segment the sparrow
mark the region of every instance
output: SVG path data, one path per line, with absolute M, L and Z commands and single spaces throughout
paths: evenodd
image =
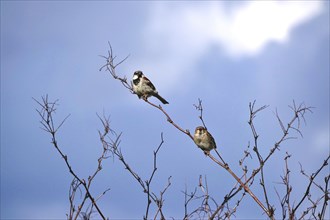
M 195 130 L 194 137 L 194 141 L 197 146 L 203 150 L 206 155 L 210 155 L 209 154 L 212 149 L 216 149 L 216 144 L 214 139 L 210 133 L 208 132 L 206 128 L 202 126 L 198 126 Z
M 143 71 L 135 71 L 133 75 L 132 86 L 133 90 L 137 95 L 140 99 L 141 97 L 145 100 L 151 96 L 153 96 L 157 98 L 164 104 L 168 104 L 168 102 L 163 98 L 159 95 L 155 87 L 150 80 L 146 77 L 144 75 L 142 72 Z

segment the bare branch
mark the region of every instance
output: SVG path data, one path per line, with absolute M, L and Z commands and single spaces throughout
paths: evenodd
M 318 213 L 318 216 L 320 220 L 324 219 L 326 213 L 326 209 L 328 205 L 328 201 L 330 200 L 330 191 L 329 187 L 330 183 L 329 185 L 330 179 L 330 174 L 324 178 L 325 186 L 323 193 L 324 191 L 324 198 L 321 212 Z
M 216 153 L 219 157 L 220 161 L 210 154 L 207 156 L 221 167 L 225 169 L 238 183 L 239 187 L 234 187 L 226 196 L 222 205 L 218 206 L 214 213 L 209 217 L 212 219 L 219 215 L 218 214 L 228 202 L 232 198 L 242 189 L 245 191 L 237 202 L 235 207 L 238 207 L 245 195 L 245 192 L 251 196 L 254 200 L 263 210 L 269 218 L 274 219 L 274 213 L 275 209 L 273 205 L 271 205 L 268 196 L 268 191 L 266 185 L 266 181 L 264 173 L 264 165 L 272 156 L 284 141 L 295 138 L 295 137 L 289 135 L 292 131 L 296 132 L 302 137 L 302 133 L 300 130 L 300 122 L 302 119 L 305 123 L 305 112 L 312 112 L 310 107 L 306 107 L 303 103 L 297 106 L 294 100 L 291 108 L 295 114 L 286 126 L 281 119 L 276 108 L 276 116 L 282 131 L 282 135 L 266 155 L 262 155 L 259 150 L 258 141 L 259 136 L 254 124 L 254 120 L 259 112 L 260 112 L 268 107 L 267 105 L 257 108 L 255 107 L 256 101 L 249 104 L 250 116 L 248 123 L 249 123 L 253 136 L 254 142 L 253 150 L 257 156 L 259 164 L 257 168 L 254 169 L 251 175 L 247 178 L 248 167 L 243 165 L 244 160 L 248 157 L 252 158 L 249 150 L 244 151 L 244 157 L 238 162 L 243 171 L 243 176 L 240 178 L 235 174 L 229 166 L 222 158 L 220 154 L 215 150 Z M 127 77 L 121 78 L 113 71 L 118 66 L 112 62 L 115 58 L 112 51 L 111 45 L 109 45 L 110 49 L 107 57 L 103 57 L 107 60 L 107 64 L 100 68 L 105 68 L 110 72 L 114 79 L 120 80 L 122 84 L 133 93 L 131 85 L 127 81 Z M 161 105 L 157 105 L 145 99 L 141 99 L 150 105 L 159 110 L 164 114 L 168 122 L 174 126 L 178 130 L 185 134 L 193 141 L 193 137 L 188 129 L 184 129 L 174 122 L 168 113 L 163 108 Z M 257 174 L 260 174 L 260 184 L 264 195 L 265 205 L 261 202 L 257 196 L 251 191 L 250 186 L 252 185 Z M 203 108 L 201 99 L 198 99 L 198 104 L 193 106 L 201 113 L 199 117 L 204 127 L 207 128 L 203 118 Z M 185 190 L 185 218 L 192 217 L 187 212 L 187 206 L 191 199 L 188 199 L 188 195 Z M 155 166 L 149 180 L 142 184 L 139 184 L 143 187 L 148 187 L 153 178 L 155 170 Z M 227 216 L 231 216 L 237 210 L 234 208 L 227 212 Z M 151 197 L 156 195 L 149 195 L 148 200 L 149 201 Z M 118 65 L 127 59 L 126 58 L 118 63 Z M 133 174 L 138 181 L 140 180 Z M 194 213 L 200 213 L 198 210 Z M 127 169 L 129 170 L 129 166 L 127 165 Z M 244 183 L 242 180 L 244 177 Z
M 146 210 L 144 217 L 144 219 L 148 219 L 150 208 L 152 202 L 158 207 L 155 217 L 160 213 L 161 219 L 165 219 L 164 215 L 162 211 L 163 201 L 164 203 L 163 196 L 167 190 L 171 184 L 170 179 L 171 177 L 168 178 L 168 183 L 164 189 L 164 190 L 160 192 L 160 197 L 158 198 L 155 193 L 152 192 L 150 187 L 155 174 L 157 170 L 157 156 L 159 151 L 163 145 L 164 141 L 163 137 L 163 133 L 161 133 L 161 141 L 158 147 L 153 153 L 154 158 L 153 163 L 153 169 L 147 181 L 143 181 L 139 174 L 133 170 L 125 159 L 120 148 L 119 148 L 121 133 L 118 136 L 117 133 L 113 131 L 111 134 L 115 137 L 113 138 L 109 137 L 110 141 L 107 141 L 105 138 L 110 135 L 107 132 L 106 135 L 100 133 L 99 131 L 101 141 L 104 148 L 111 152 L 115 156 L 121 161 L 125 168 L 134 178 L 139 184 L 142 188 L 147 197 L 147 201 Z M 109 122 L 109 118 L 104 117 L 100 119 L 104 127 L 104 131 L 110 131 Z
M 233 171 L 229 168 L 228 164 L 220 162 L 210 154 L 208 156 L 215 162 L 220 166 L 224 168 L 233 176 L 235 180 L 239 182 L 243 188 L 247 191 L 260 207 L 269 215 L 271 215 L 270 214 L 264 206 L 249 188 L 249 187 L 242 182 Z M 183 129 L 173 121 L 169 115 L 160 105 L 158 106 L 151 102 L 146 99 L 141 99 L 143 100 L 152 106 L 158 109 L 167 117 L 167 121 L 180 131 L 187 135 L 193 141 L 193 137 L 190 133 L 188 129 L 186 130 Z M 268 106 L 264 106 L 254 112 L 254 115 L 260 111 L 267 107 Z M 110 47 L 109 57 L 112 57 L 112 50 Z M 115 74 L 110 74 L 116 79 L 118 79 Z M 218 155 L 222 161 L 224 161 L 223 160 L 218 152 L 217 153 Z M 111 73 L 113 72 L 109 70 L 107 70 Z M 122 83 L 123 83 L 123 81 L 119 79 Z M 124 81 L 125 84 L 128 81 Z M 254 105 L 253 103 L 252 110 Z M 127 88 L 125 85 L 124 86 Z
M 191 201 L 196 197 L 197 189 L 196 187 L 193 193 L 192 191 L 189 195 L 187 192 L 187 186 L 185 186 L 185 191 L 183 192 L 185 197 L 184 210 L 185 210 L 184 214 L 184 218 L 182 219 L 186 220 L 191 219 L 188 217 L 192 214 L 188 214 L 188 206 Z
M 311 110 L 309 110 L 313 107 L 305 107 L 304 105 L 300 105 L 300 107 L 296 109 L 295 108 L 294 115 L 291 120 L 288 124 L 285 129 L 285 133 L 284 131 L 283 134 L 270 150 L 269 154 L 267 155 L 263 161 L 263 163 L 256 169 L 254 171 L 251 176 L 250 176 L 246 182 L 247 183 L 248 182 L 256 176 L 260 171 L 264 165 L 270 158 L 270 157 L 274 154 L 275 150 L 278 150 L 281 144 L 286 140 L 288 140 L 288 136 L 293 124 L 302 117 L 304 117 L 305 113 L 307 112 L 311 112 Z M 254 137 L 257 137 L 259 135 L 254 135 Z M 254 130 L 253 132 L 255 134 L 256 134 Z
M 104 56 L 100 55 L 100 57 L 104 58 L 106 60 L 106 64 L 105 64 L 98 70 L 101 71 L 104 69 L 109 72 L 112 76 L 114 78 L 120 81 L 124 87 L 126 87 L 132 93 L 134 93 L 132 87 L 133 86 L 129 83 L 128 82 L 126 77 L 119 77 L 116 72 L 116 68 L 125 61 L 127 60 L 130 55 L 127 56 L 123 59 L 117 63 L 114 63 L 116 56 L 113 55 L 112 47 L 109 41 L 108 43 L 109 45 L 108 56 Z
M 204 123 L 203 116 L 203 111 L 202 100 L 199 98 L 198 97 L 198 102 L 197 106 L 196 104 L 193 105 L 196 109 L 197 110 L 200 112 L 200 116 L 199 117 L 205 129 L 207 130 L 206 124 Z
M 61 150 L 56 139 L 56 134 L 58 130 L 64 123 L 68 116 L 56 127 L 54 122 L 53 115 L 56 111 L 57 100 L 54 102 L 48 102 L 48 95 L 44 96 L 46 97 L 42 97 L 42 103 L 33 98 L 39 105 L 42 109 L 37 110 L 41 119 L 40 123 L 43 125 L 45 131 L 51 134 L 52 140 L 52 144 L 63 159 L 69 171 L 74 178 L 74 180 L 80 183 L 74 183 L 74 187 L 72 192 L 75 193 L 76 189 L 79 185 L 83 186 L 86 193 L 84 196 L 90 198 L 91 202 L 98 212 L 102 219 L 106 219 L 102 212 L 96 203 L 95 199 L 94 199 L 89 190 L 90 183 L 86 183 L 85 179 L 82 179 L 75 173 L 70 164 L 68 158 Z M 73 210 L 76 210 L 72 204 L 74 199 L 74 194 L 69 198 L 71 206 L 69 216 L 73 217 Z M 81 210 L 78 206 L 78 210 L 77 217 Z M 85 202 L 85 198 L 81 205 L 82 206 Z
M 309 183 L 303 196 L 295 207 L 293 208 L 292 212 L 293 216 L 295 214 L 297 210 L 304 201 L 308 196 L 310 192 L 310 189 L 314 181 L 314 180 L 323 169 L 327 166 L 328 166 L 328 162 L 330 158 L 330 155 L 328 155 L 328 156 L 324 161 L 323 163 L 317 171 L 311 175 L 310 175 L 309 179 L 310 179 Z
M 143 100 L 152 106 L 160 110 L 166 117 L 168 122 L 172 124 L 174 127 L 188 136 L 193 140 L 193 137 L 188 129 L 185 130 L 182 128 L 172 120 L 168 113 L 163 109 L 160 105 L 158 106 L 151 102 L 147 100 Z

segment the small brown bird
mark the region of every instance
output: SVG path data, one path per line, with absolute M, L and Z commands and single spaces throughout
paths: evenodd
M 164 104 L 168 104 L 168 102 L 163 98 L 159 95 L 155 87 L 147 77 L 146 78 L 142 72 L 143 71 L 135 71 L 133 77 L 132 84 L 133 90 L 138 96 L 140 98 L 146 99 L 145 100 L 151 96 L 153 96 L 157 98 Z
M 211 134 L 207 131 L 207 129 L 202 126 L 198 126 L 195 130 L 194 139 L 195 144 L 204 151 L 205 154 L 208 155 L 212 149 L 216 149 L 216 144 L 214 139 Z

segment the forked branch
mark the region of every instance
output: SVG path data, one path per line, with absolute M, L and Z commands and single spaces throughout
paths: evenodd
M 256 202 L 264 211 L 268 216 L 272 216 L 272 215 L 254 194 L 248 186 L 248 185 L 244 184 L 241 180 L 230 168 L 226 163 L 218 161 L 217 159 L 210 154 L 208 155 L 210 158 L 212 160 L 220 166 L 224 168 L 241 186 Z M 132 92 L 132 90 L 131 86 L 128 86 L 127 78 L 126 77 L 122 78 L 118 77 L 118 76 L 115 72 L 115 68 L 126 59 L 126 58 L 118 63 L 119 64 L 114 64 L 113 61 L 116 57 L 113 54 L 111 45 L 109 44 L 110 49 L 109 49 L 108 53 L 108 57 L 102 56 L 106 59 L 107 63 L 103 66 L 102 66 L 100 70 L 102 70 L 105 66 L 107 71 L 109 71 L 113 78 L 118 80 L 122 82 L 122 84 Z M 162 112 L 166 117 L 168 122 L 172 124 L 175 128 L 187 135 L 193 141 L 193 137 L 190 133 L 188 129 L 185 130 L 181 128 L 178 124 L 173 121 L 169 115 L 161 106 L 162 105 L 157 105 L 151 102 L 146 99 L 141 99 L 143 100 L 150 105 L 156 108 Z M 223 160 L 218 152 L 217 153 L 221 160 Z M 201 106 L 201 101 L 200 104 Z
M 102 219 L 106 219 L 103 213 L 100 209 L 90 191 L 90 186 L 96 174 L 99 172 L 101 164 L 102 161 L 99 161 L 99 165 L 97 170 L 92 177 L 88 178 L 87 182 L 83 179 L 79 177 L 73 169 L 69 161 L 67 156 L 63 153 L 58 144 L 56 137 L 57 132 L 64 123 L 69 116 L 68 116 L 61 122 L 56 127 L 53 116 L 56 112 L 56 107 L 58 104 L 58 100 L 51 102 L 48 99 L 48 95 L 44 96 L 41 102 L 33 98 L 39 105 L 41 109 L 36 109 L 41 119 L 40 123 L 42 124 L 42 129 L 51 135 L 53 145 L 57 151 L 63 159 L 69 171 L 74 178 L 74 179 L 71 185 L 71 189 L 69 193 L 71 193 L 69 197 L 70 205 L 70 212 L 68 217 L 71 219 L 77 219 L 80 214 L 83 207 L 87 198 L 91 201 L 93 207 L 95 207 L 98 213 Z M 76 214 L 74 215 L 75 208 L 73 203 L 74 201 L 75 194 L 79 186 L 83 186 L 85 192 L 85 196 L 77 210 Z
M 157 156 L 160 150 L 164 143 L 163 135 L 161 132 L 161 141 L 158 147 L 153 153 L 153 169 L 148 179 L 144 181 L 137 172 L 133 170 L 133 169 L 126 160 L 119 146 L 120 144 L 120 140 L 122 133 L 117 134 L 114 130 L 111 134 L 103 135 L 100 131 L 100 139 L 102 144 L 104 148 L 108 149 L 113 155 L 117 157 L 119 161 L 123 164 L 125 168 L 133 177 L 139 184 L 143 190 L 146 195 L 147 201 L 146 210 L 145 214 L 143 218 L 148 219 L 150 215 L 150 206 L 152 202 L 157 206 L 157 210 L 155 215 L 155 219 L 160 214 L 161 219 L 165 219 L 162 208 L 164 201 L 163 196 L 171 184 L 170 180 L 171 177 L 168 178 L 168 182 L 164 189 L 161 191 L 158 197 L 151 189 L 151 185 L 157 170 Z M 109 122 L 109 118 L 104 117 L 100 119 L 103 126 L 103 130 L 107 131 L 110 130 Z

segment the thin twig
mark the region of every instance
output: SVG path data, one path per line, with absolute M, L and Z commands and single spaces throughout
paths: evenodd
M 60 148 L 56 139 L 56 134 L 59 128 L 63 125 L 65 121 L 69 116 L 68 116 L 56 127 L 54 122 L 53 115 L 56 112 L 57 100 L 54 102 L 49 102 L 48 99 L 48 95 L 44 96 L 46 97 L 42 97 L 42 102 L 40 102 L 33 98 L 39 105 L 42 108 L 39 110 L 37 109 L 38 114 L 40 115 L 41 119 L 40 123 L 43 125 L 43 129 L 47 132 L 51 134 L 52 142 L 53 145 L 57 151 L 61 156 L 65 162 L 66 165 L 69 171 L 76 181 L 77 180 L 80 186 L 81 184 L 84 188 L 86 193 L 86 197 L 88 197 L 91 201 L 91 202 L 98 212 L 102 219 L 106 219 L 104 215 L 97 204 L 89 189 L 90 183 L 85 183 L 87 182 L 83 179 L 82 179 L 75 173 L 70 164 L 67 155 L 64 154 Z M 82 208 L 78 208 L 78 213 L 75 213 L 78 215 Z M 70 202 L 73 201 L 73 197 L 70 197 Z M 85 200 L 85 198 L 82 203 L 82 205 L 84 204 Z M 70 213 L 70 216 L 73 216 L 73 213 Z M 70 209 L 70 212 L 74 210 Z
M 196 110 L 200 111 L 200 115 L 199 118 L 201 121 L 205 129 L 207 130 L 206 124 L 204 123 L 203 116 L 203 110 L 202 101 L 199 97 L 198 100 L 198 104 L 196 105 L 197 104 L 192 105 L 196 108 Z
M 143 181 L 139 174 L 133 170 L 124 157 L 120 148 L 119 149 L 120 139 L 122 133 L 118 134 L 115 132 L 110 133 L 115 137 L 113 138 L 109 137 L 110 141 L 105 140 L 106 136 L 100 133 L 100 139 L 105 149 L 109 149 L 115 157 L 116 156 L 120 160 L 125 167 L 125 168 L 134 178 L 139 184 L 142 188 L 147 197 L 147 201 L 146 210 L 145 214 L 143 218 L 147 220 L 149 216 L 150 206 L 152 202 L 157 206 L 156 217 L 160 212 L 161 219 L 165 219 L 162 209 L 163 204 L 164 200 L 163 201 L 163 196 L 171 184 L 170 180 L 171 177 L 168 178 L 168 183 L 164 189 L 164 190 L 160 192 L 160 198 L 158 198 L 156 194 L 151 191 L 151 184 L 154 178 L 155 174 L 157 170 L 157 156 L 164 142 L 163 133 L 161 133 L 161 141 L 158 147 L 153 153 L 154 158 L 153 159 L 153 169 L 151 173 L 149 178 L 145 181 Z M 110 131 L 109 124 L 109 118 L 104 117 L 100 118 L 105 131 Z
M 322 170 L 327 166 L 328 166 L 328 162 L 330 158 L 330 154 L 324 161 L 320 168 L 314 173 L 310 176 L 310 181 L 303 196 L 295 207 L 293 208 L 292 212 L 293 216 L 295 214 L 297 210 L 309 194 L 311 186 L 312 185 L 314 180 L 318 175 L 321 171 Z

